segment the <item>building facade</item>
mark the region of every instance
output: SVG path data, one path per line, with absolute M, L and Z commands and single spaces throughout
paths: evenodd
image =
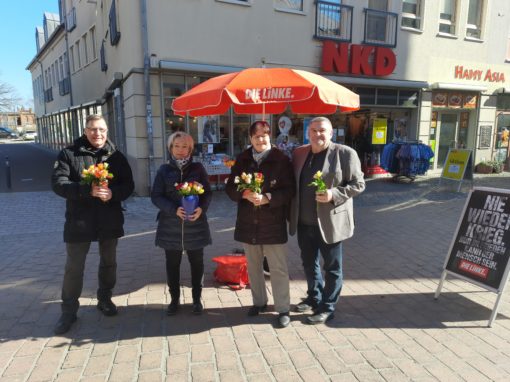
M 331 1 L 291 0 L 177 0 L 99 1 L 61 0 L 58 25 L 39 47 L 37 54 L 28 66 L 33 76 L 35 109 L 38 120 L 40 142 L 57 150 L 82 134 L 84 117 L 91 112 L 100 112 L 107 116 L 112 138 L 126 154 L 134 170 L 138 194 L 147 195 L 157 167 L 167 159 L 166 138 L 176 130 L 188 130 L 197 142 L 195 154 L 212 173 L 221 173 L 221 155 L 234 156 L 248 145 L 248 126 L 257 116 L 228 114 L 206 118 L 178 117 L 170 110 L 173 99 L 208 78 L 249 67 L 292 67 L 318 73 L 352 89 L 360 95 L 361 107 L 357 112 L 331 115 L 336 140 L 356 148 L 366 169 L 377 163 L 381 147 L 370 142 L 374 120 L 387 126 L 387 140 L 421 141 L 432 146 L 435 153 L 432 169 L 441 169 L 450 147 L 471 149 L 475 163 L 490 159 L 507 160 L 510 123 L 510 2 L 481 0 L 359 0 Z M 272 125 L 274 142 L 286 149 L 306 142 L 306 124 L 314 116 L 286 114 L 267 116 Z
M 9 128 L 15 132 L 21 134 L 27 131 L 36 131 L 36 121 L 35 115 L 31 108 L 25 110 L 23 107 L 16 111 L 4 112 L 0 112 L 0 127 L 5 127 Z

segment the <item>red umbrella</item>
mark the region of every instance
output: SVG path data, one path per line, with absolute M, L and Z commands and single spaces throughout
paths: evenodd
M 287 68 L 250 68 L 239 72 L 227 74 L 212 78 L 198 85 L 174 100 L 172 108 L 176 114 L 181 115 L 199 116 L 225 114 L 232 105 L 236 114 L 282 114 L 288 106 L 296 114 L 334 114 L 338 109 L 343 112 L 359 110 L 359 96 L 346 88 L 322 76 L 306 71 Z

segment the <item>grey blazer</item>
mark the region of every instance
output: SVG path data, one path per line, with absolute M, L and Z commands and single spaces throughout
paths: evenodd
M 317 207 L 318 223 L 324 241 L 329 244 L 340 242 L 351 237 L 354 231 L 353 206 L 353 197 L 364 191 L 365 187 L 364 175 L 361 169 L 361 165 L 356 151 L 347 146 L 331 142 L 327 149 L 327 153 L 322 171 L 323 178 L 328 188 L 332 190 L 333 198 L 330 203 L 316 203 Z M 293 153 L 293 165 L 297 187 L 296 195 L 292 200 L 290 213 L 289 232 L 292 236 L 296 233 L 299 213 L 299 190 L 301 170 L 311 149 L 311 145 L 305 145 L 296 149 Z

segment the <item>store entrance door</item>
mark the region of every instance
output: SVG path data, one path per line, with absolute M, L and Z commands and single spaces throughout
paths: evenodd
M 442 168 L 446 159 L 448 152 L 450 148 L 456 148 L 457 139 L 458 131 L 458 113 L 445 112 L 440 114 L 439 119 L 439 138 L 437 154 L 437 167 Z

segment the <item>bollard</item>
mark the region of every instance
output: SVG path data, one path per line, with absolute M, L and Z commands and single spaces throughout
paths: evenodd
M 6 185 L 8 190 L 10 190 L 12 186 L 11 181 L 11 169 L 10 165 L 9 158 L 7 155 L 5 158 L 6 176 Z

